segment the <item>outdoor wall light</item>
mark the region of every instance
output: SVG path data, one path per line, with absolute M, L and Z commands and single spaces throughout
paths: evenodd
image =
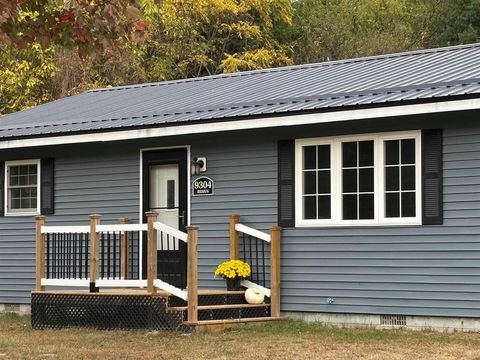
M 194 157 L 192 160 L 192 167 L 191 169 L 192 175 L 198 175 L 201 173 L 206 172 L 207 168 L 206 166 L 207 162 L 206 161 L 206 157 Z

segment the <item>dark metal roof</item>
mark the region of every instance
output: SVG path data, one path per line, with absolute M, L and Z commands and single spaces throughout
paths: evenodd
M 233 120 L 238 117 L 278 114 L 312 110 L 327 111 L 349 106 L 380 105 L 392 105 L 411 100 L 424 101 L 443 101 L 455 96 L 480 95 L 480 44 L 467 45 L 305 65 L 286 67 L 173 81 L 94 90 L 38 106 L 31 109 L 0 117 L 0 138 L 22 137 L 105 130 L 113 130 L 122 128 L 167 125 L 197 121 Z

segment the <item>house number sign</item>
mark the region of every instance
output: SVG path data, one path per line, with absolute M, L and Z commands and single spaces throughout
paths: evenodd
M 192 186 L 194 196 L 213 195 L 214 193 L 214 181 L 211 179 L 207 177 L 200 177 L 196 179 L 195 179 Z

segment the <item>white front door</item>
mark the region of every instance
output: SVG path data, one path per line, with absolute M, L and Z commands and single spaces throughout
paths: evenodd
M 179 169 L 178 164 L 169 164 L 165 165 L 154 165 L 150 166 L 150 210 L 158 213 L 158 221 L 176 229 L 179 229 L 179 217 L 184 215 L 179 213 L 179 200 L 178 196 L 179 192 Z M 159 232 L 157 235 L 157 250 L 178 250 L 178 239 L 168 238 Z
M 188 205 L 188 175 L 189 165 L 187 161 L 188 157 L 188 148 L 172 148 L 147 151 L 142 153 L 142 165 L 143 213 L 150 211 L 158 212 L 158 221 L 181 231 L 186 232 Z M 185 243 L 163 232 L 157 231 L 157 278 L 175 286 L 182 288 L 186 288 L 187 251 Z M 148 245 L 145 240 L 142 245 L 142 263 L 147 264 Z M 142 273 L 143 278 L 147 277 L 146 266 L 142 266 Z M 144 216 L 144 221 L 148 220 Z

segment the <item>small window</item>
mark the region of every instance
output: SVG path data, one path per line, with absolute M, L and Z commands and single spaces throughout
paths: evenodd
M 330 145 L 324 144 L 325 145 L 307 146 L 303 148 L 303 170 L 302 174 L 303 182 L 303 211 L 305 215 L 305 219 L 331 219 L 331 152 Z
M 390 133 L 314 139 L 296 140 L 296 218 L 297 226 L 336 225 L 415 224 L 421 224 L 421 173 L 420 158 L 421 140 L 420 131 Z
M 374 219 L 374 142 L 371 140 L 367 141 L 345 142 L 342 143 L 342 220 L 359 220 Z
M 416 217 L 416 180 L 415 139 L 405 139 L 401 140 L 391 140 L 385 141 L 385 166 L 385 217 L 389 218 L 412 217 Z
M 6 163 L 5 179 L 6 189 L 6 215 L 30 215 L 39 213 L 39 161 L 33 160 L 34 161 L 10 162 Z

